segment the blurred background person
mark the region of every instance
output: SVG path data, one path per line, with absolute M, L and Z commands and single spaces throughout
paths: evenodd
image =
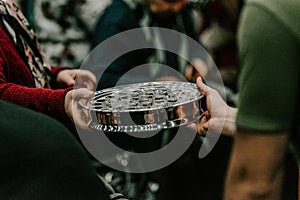
M 90 44 L 92 29 L 96 19 L 101 13 L 104 8 L 111 0 L 55 0 L 51 1 L 47 0 L 19 0 L 21 4 L 20 4 L 29 22 L 36 32 L 42 49 L 45 53 L 46 57 L 52 65 L 69 66 L 73 68 L 79 68 L 82 62 L 88 54 L 90 49 Z
M 236 93 L 236 79 L 238 68 L 237 50 L 236 41 L 236 32 L 234 28 L 230 28 L 222 25 L 222 24 L 218 19 L 218 15 L 221 15 L 222 12 L 218 12 L 218 2 L 210 5 L 203 6 L 199 9 L 202 15 L 203 19 L 203 25 L 200 31 L 200 40 L 206 49 L 210 54 L 213 58 L 222 76 L 225 85 L 232 89 Z
M 233 106 L 236 106 L 237 100 L 237 85 L 238 63 L 237 53 L 236 36 L 236 29 L 233 24 L 229 25 L 228 22 L 222 22 L 228 20 L 227 12 L 224 8 L 224 4 L 222 1 L 196 0 L 190 0 L 190 4 L 194 7 L 198 14 L 200 19 L 199 22 L 199 39 L 202 44 L 208 52 L 212 58 L 218 69 L 220 73 L 225 86 L 226 92 L 226 102 Z M 242 4 L 238 1 L 233 1 L 225 3 L 226 5 L 231 7 L 240 9 Z M 214 88 L 219 90 L 217 86 L 214 86 Z
M 166 42 L 170 36 L 160 31 L 146 32 L 141 36 L 145 43 L 150 42 L 156 49 L 139 49 L 121 56 L 109 65 L 107 69 L 101 69 L 102 66 L 97 66 L 97 70 L 102 74 L 98 88 L 103 88 L 115 85 L 120 78 L 127 72 L 135 67 L 145 64 L 149 64 L 144 69 L 143 74 L 131 75 L 123 82 L 126 83 L 141 82 L 159 80 L 181 80 L 185 78 L 190 81 L 194 81 L 197 70 L 193 70 L 192 65 L 196 66 L 199 72 L 204 76 L 206 75 L 208 70 L 205 64 L 206 58 L 204 52 L 194 52 L 186 41 L 172 41 L 179 52 L 184 52 L 192 63 L 190 63 L 174 53 L 160 50 L 160 48 L 169 46 Z M 195 17 L 194 10 L 187 4 L 188 0 L 113 0 L 111 4 L 107 7 L 97 21 L 93 32 L 92 49 L 107 39 L 119 33 L 136 28 L 147 27 L 153 27 L 164 28 L 180 32 L 197 41 L 198 41 L 198 31 L 196 27 L 197 22 Z M 173 74 L 155 65 L 154 63 L 165 65 L 177 71 L 182 77 Z M 118 44 L 124 48 L 128 47 L 130 50 L 131 44 L 124 38 L 120 40 Z

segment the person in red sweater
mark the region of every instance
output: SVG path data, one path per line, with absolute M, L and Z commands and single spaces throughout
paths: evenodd
M 17 104 L 48 115 L 62 122 L 68 127 L 73 126 L 72 121 L 79 126 L 83 128 L 87 128 L 87 124 L 83 119 L 87 117 L 82 115 L 82 111 L 78 106 L 78 100 L 82 98 L 88 98 L 92 96 L 94 87 L 96 83 L 96 77 L 90 72 L 86 70 L 77 70 L 64 67 L 50 67 L 45 60 L 43 54 L 40 50 L 39 45 L 34 33 L 20 10 L 15 4 L 8 0 L 4 1 L 0 0 L 0 83 L 0 99 Z M 76 78 L 76 89 L 74 88 Z

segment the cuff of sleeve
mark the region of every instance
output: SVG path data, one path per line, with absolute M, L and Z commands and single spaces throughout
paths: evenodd
M 51 83 L 50 83 L 52 88 L 56 89 L 58 88 L 57 86 L 56 79 L 59 72 L 66 69 L 71 69 L 70 67 L 62 66 L 58 66 L 54 67 L 51 67 Z
M 74 127 L 74 125 L 70 118 L 67 114 L 65 110 L 64 104 L 65 102 L 65 97 L 67 93 L 68 92 L 73 89 L 71 86 L 70 88 L 57 90 L 56 93 L 57 94 L 55 98 L 56 98 L 56 101 L 51 101 L 56 103 L 53 104 L 55 105 L 49 105 L 49 109 L 51 114 L 52 112 L 52 116 L 56 118 L 57 120 L 61 122 L 70 129 L 70 127 Z

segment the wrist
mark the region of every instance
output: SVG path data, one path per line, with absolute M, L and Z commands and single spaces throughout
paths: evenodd
M 226 109 L 226 113 L 224 125 L 223 130 L 223 134 L 233 136 L 236 131 L 236 121 L 237 109 L 232 107 L 229 107 L 229 105 Z
M 73 121 L 72 112 L 71 113 L 72 106 L 72 102 L 71 104 L 72 98 L 72 90 L 70 90 L 66 93 L 64 101 L 64 106 L 65 112 L 70 120 Z

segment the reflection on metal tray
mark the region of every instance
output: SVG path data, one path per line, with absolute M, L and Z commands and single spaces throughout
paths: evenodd
M 194 83 L 184 82 L 148 82 L 144 83 L 141 83 L 117 86 L 95 92 L 94 97 L 86 101 L 82 100 L 79 102 L 82 107 L 95 113 L 95 118 L 91 124 L 91 128 L 102 131 L 113 132 L 137 132 L 154 131 L 182 126 L 198 120 L 206 109 L 205 97 L 201 94 Z

